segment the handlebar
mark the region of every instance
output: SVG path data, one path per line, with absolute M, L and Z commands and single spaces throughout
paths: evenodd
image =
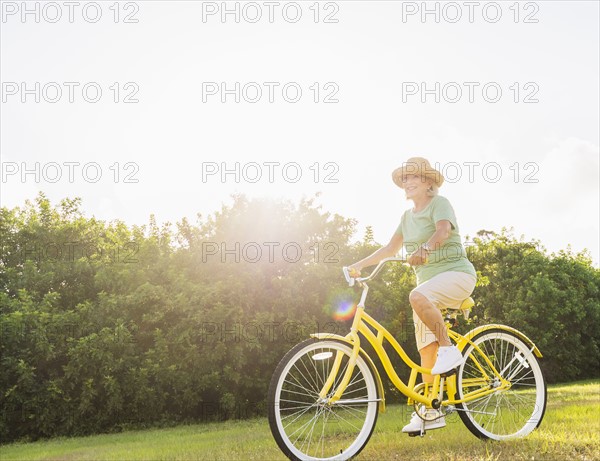
M 350 277 L 348 268 L 347 266 L 343 266 L 342 269 L 344 276 L 346 280 L 350 287 L 354 286 L 355 280 L 355 278 Z
M 384 264 L 391 261 L 396 262 L 401 262 L 408 265 L 405 258 L 389 257 L 381 260 L 374 270 L 366 277 L 362 277 L 354 278 L 350 277 L 348 267 L 344 266 L 342 269 L 346 280 L 350 286 L 354 286 L 355 282 L 358 282 L 359 285 L 361 285 L 365 282 L 371 280 L 380 271 Z

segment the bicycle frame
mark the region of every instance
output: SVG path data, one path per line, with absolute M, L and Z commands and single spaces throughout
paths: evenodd
M 465 299 L 458 309 L 442 309 L 442 317 L 449 337 L 461 353 L 465 363 L 442 375 L 431 375 L 431 369 L 422 367 L 413 361 L 392 334 L 365 311 L 365 302 L 368 290 L 366 282 L 374 276 L 386 261 L 401 259 L 389 258 L 381 262 L 368 278 L 351 278 L 346 267 L 342 269 L 350 286 L 356 283 L 362 288 L 362 295 L 356 309 L 349 334 L 316 333 L 309 336 L 318 340 L 302 341 L 291 349 L 280 362 L 272 376 L 268 394 L 269 406 L 269 426 L 277 444 L 290 459 L 332 460 L 351 459 L 363 450 L 374 431 L 379 412 L 385 412 L 385 390 L 382 378 L 382 367 L 391 381 L 416 409 L 409 424 L 401 429 L 411 436 L 424 435 L 427 430 L 446 425 L 429 425 L 433 421 L 456 412 L 469 431 L 480 439 L 507 440 L 526 436 L 540 425 L 547 406 L 546 384 L 540 365 L 534 356 L 541 357 L 540 351 L 528 337 L 512 327 L 496 324 L 480 325 L 463 334 L 453 331 L 459 312 L 466 318 L 474 302 L 471 298 Z M 431 383 L 417 383 L 418 373 L 430 375 Z M 401 360 L 411 369 L 408 373 L 395 366 Z M 374 364 L 375 353 L 382 363 Z
M 370 280 L 380 269 L 385 262 L 392 261 L 405 261 L 397 258 L 386 258 L 380 262 L 376 269 L 367 277 L 355 279 L 363 288 L 363 292 L 355 314 L 350 333 L 344 337 L 325 333 L 310 335 L 316 338 L 323 339 L 341 339 L 353 346 L 353 350 L 345 370 L 344 374 L 333 395 L 327 400 L 327 396 L 339 374 L 343 353 L 338 351 L 335 358 L 332 369 L 319 394 L 319 398 L 333 406 L 336 402 L 345 403 L 341 398 L 349 383 L 359 354 L 362 350 L 359 333 L 363 335 L 371 345 L 379 358 L 388 376 L 394 385 L 406 396 L 411 400 L 422 403 L 429 407 L 438 407 L 472 401 L 502 390 L 510 388 L 510 382 L 504 378 L 484 352 L 467 337 L 451 330 L 450 322 L 446 322 L 449 338 L 464 347 L 468 344 L 472 344 L 494 375 L 489 376 L 484 367 L 476 358 L 472 357 L 473 363 L 482 373 L 482 377 L 464 380 L 463 386 L 477 386 L 476 390 L 464 394 L 463 399 L 456 399 L 457 387 L 455 374 L 445 378 L 435 374 L 431 394 L 437 397 L 429 397 L 425 391 L 421 394 L 415 391 L 416 380 L 419 373 L 430 374 L 431 369 L 421 367 L 412 360 L 392 335 L 380 324 L 365 312 L 365 303 L 368 287 L 365 281 Z M 383 345 L 386 339 L 400 357 L 411 369 L 411 374 L 406 385 L 398 375 Z M 495 386 L 481 386 L 488 383 L 493 379 L 497 379 L 499 384 Z M 448 398 L 442 401 L 443 390 L 446 390 Z M 537 349 L 534 345 L 530 353 L 535 351 L 537 356 Z

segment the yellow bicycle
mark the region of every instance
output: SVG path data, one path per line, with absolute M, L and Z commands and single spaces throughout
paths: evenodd
M 416 384 L 418 374 L 431 372 L 413 362 L 392 335 L 364 311 L 368 289 L 367 281 L 371 280 L 388 261 L 405 261 L 399 258 L 385 258 L 368 277 L 350 278 L 346 267 L 343 272 L 350 286 L 356 284 L 363 288 L 350 331 L 346 336 L 326 333 L 319 333 L 293 347 L 283 358 L 274 372 L 268 392 L 270 429 L 280 449 L 292 460 L 346 460 L 356 455 L 365 447 L 373 432 L 379 412 L 385 412 L 384 389 L 380 375 L 373 361 L 361 346 L 360 334 L 371 344 L 391 382 L 408 398 L 408 404 L 418 407 L 439 409 L 445 414 L 456 412 L 470 431 L 478 438 L 500 440 L 526 436 L 540 425 L 546 409 L 546 385 L 538 360 L 542 355 L 533 342 L 523 333 L 506 325 L 494 324 L 479 326 L 463 336 L 451 329 L 460 313 L 467 318 L 474 302 L 471 298 L 465 299 L 459 309 L 443 311 L 450 338 L 462 352 L 464 359 L 459 367 L 442 375 L 436 375 L 430 389 L 424 383 Z M 383 345 L 386 340 L 411 370 L 407 385 L 399 378 Z M 424 435 L 424 420 L 421 431 L 410 435 Z

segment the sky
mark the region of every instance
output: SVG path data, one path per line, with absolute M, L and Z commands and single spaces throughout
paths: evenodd
M 382 1 L 290 2 L 198 2 L 194 1 L 78 2 L 3 2 L 0 23 L 0 75 L 3 99 L 0 111 L 1 206 L 15 208 L 42 191 L 54 202 L 66 197 L 82 197 L 85 215 L 143 225 L 153 213 L 159 223 L 209 214 L 232 202 L 231 194 L 299 200 L 320 193 L 317 202 L 327 211 L 358 220 L 358 239 L 370 224 L 377 242 L 386 243 L 398 225 L 402 212 L 412 205 L 391 179 L 392 171 L 413 155 L 425 157 L 447 177 L 440 191 L 454 206 L 461 235 L 471 237 L 480 229 L 499 231 L 512 226 L 517 237 L 539 240 L 549 251 L 589 249 L 597 267 L 599 258 L 599 2 L 593 1 L 479 2 L 404 2 Z

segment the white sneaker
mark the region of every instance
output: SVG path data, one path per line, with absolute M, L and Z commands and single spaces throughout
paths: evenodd
M 422 405 L 420 410 L 426 420 L 425 421 L 415 412 L 413 412 L 410 422 L 402 428 L 402 432 L 407 433 L 420 433 L 423 427 L 423 431 L 437 429 L 446 426 L 445 419 L 440 410 L 432 409 L 425 409 Z
M 463 357 L 461 353 L 456 346 L 452 345 L 453 346 L 438 347 L 437 359 L 433 368 L 432 369 L 431 374 L 434 375 L 445 373 L 461 365 L 463 361 Z

